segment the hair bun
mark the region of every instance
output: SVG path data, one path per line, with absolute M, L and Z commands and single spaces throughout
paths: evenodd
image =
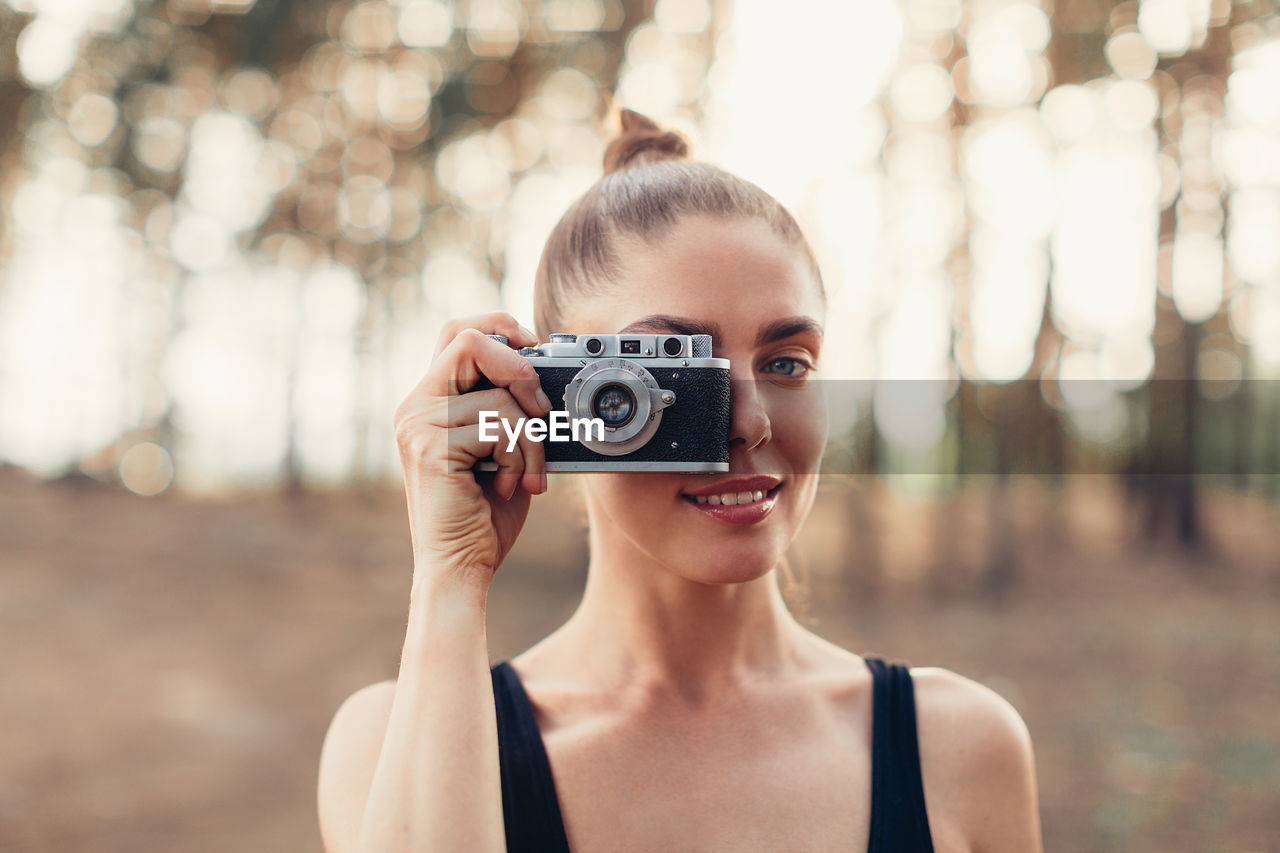
M 607 146 L 603 157 L 604 172 L 608 174 L 634 166 L 664 160 L 688 159 L 689 143 L 685 137 L 675 131 L 665 131 L 649 118 L 630 109 L 622 109 L 621 114 L 621 131 Z

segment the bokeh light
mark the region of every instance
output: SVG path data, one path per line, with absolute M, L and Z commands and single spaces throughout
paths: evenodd
M 136 494 L 144 496 L 155 496 L 166 490 L 172 482 L 174 470 L 171 456 L 166 449 L 152 442 L 141 442 L 129 448 L 123 455 L 119 464 L 119 475 L 124 486 Z
M 446 317 L 502 307 L 531 322 L 532 281 L 545 236 L 566 206 L 599 175 L 600 123 L 611 106 L 630 106 L 689 136 L 696 153 L 760 184 L 794 210 L 821 259 L 831 311 L 824 369 L 831 379 L 925 382 L 920 393 L 858 392 L 836 407 L 833 435 L 853 431 L 870 416 L 890 446 L 931 453 L 955 438 L 961 386 L 1037 381 L 1054 405 L 1108 413 L 1072 435 L 1093 442 L 1130 416 L 1110 402 L 1152 380 L 1187 372 L 1181 352 L 1207 335 L 1226 335 L 1243 377 L 1222 402 L 1255 392 L 1246 380 L 1280 370 L 1280 45 L 1272 14 L 1195 0 L 1143 0 L 1113 6 L 918 0 L 837 5 L 807 0 L 780 17 L 773 3 L 658 0 L 642 18 L 617 0 L 473 0 L 361 0 L 307 15 L 257 4 L 179 0 L 146 8 L 112 0 L 67 4 L 9 0 L 11 73 L 24 94 L 5 174 L 0 314 L 0 456 L 49 475 L 150 442 L 170 452 L 176 484 L 191 489 L 396 477 L 399 465 L 385 424 Z M 275 40 L 231 45 L 215 22 L 269 20 Z M 1077 389 L 1095 380 L 1116 383 L 1099 404 Z M 52 387 L 77 387 L 76 404 L 53 399 Z M 1226 364 L 1216 349 L 1203 364 Z

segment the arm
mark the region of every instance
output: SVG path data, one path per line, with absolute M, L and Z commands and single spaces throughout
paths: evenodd
M 505 847 L 495 708 L 487 656 L 485 608 L 489 583 L 525 523 L 531 495 L 546 490 L 541 445 L 522 439 L 517 448 L 482 442 L 477 425 L 480 411 L 495 410 L 505 417 L 544 416 L 550 408 L 533 367 L 512 349 L 485 335 L 498 332 L 516 346 L 535 342 L 533 335 L 503 313 L 445 325 L 432 367 L 396 411 L 396 437 L 404 475 L 414 561 L 408 624 L 397 682 L 377 684 L 353 694 L 335 715 L 323 748 L 317 794 L 321 828 L 327 853 L 394 853 L 454 851 L 503 853 Z M 476 479 L 473 463 L 491 454 L 500 467 L 495 477 Z M 493 387 L 472 391 L 481 375 L 490 379 Z
M 465 601 L 436 597 L 412 609 L 398 681 L 375 684 L 353 694 L 336 713 L 322 751 L 318 792 L 320 826 L 327 853 L 369 853 L 387 851 L 505 851 L 494 703 L 485 646 L 483 608 Z
M 957 844 L 976 853 L 1040 853 L 1043 849 L 1032 743 L 1025 723 L 1011 704 L 987 687 L 941 668 L 913 669 L 922 770 L 930 822 L 937 849 L 944 849 L 939 842 Z

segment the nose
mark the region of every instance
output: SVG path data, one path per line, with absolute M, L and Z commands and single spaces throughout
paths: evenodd
M 735 378 L 731 383 L 731 410 L 730 441 L 731 447 L 735 445 L 744 450 L 752 450 L 762 447 L 768 443 L 772 435 L 770 418 L 758 391 L 756 382 L 752 379 Z

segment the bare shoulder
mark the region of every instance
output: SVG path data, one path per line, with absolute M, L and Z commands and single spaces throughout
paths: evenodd
M 325 737 L 321 753 L 317 791 L 318 816 L 326 853 L 342 853 L 355 849 L 369 791 L 387 728 L 397 683 L 389 680 L 367 685 L 348 696 L 334 714 Z
M 930 821 L 937 848 L 989 851 L 1038 851 L 1042 849 L 1032 743 L 1028 728 L 1016 709 L 995 691 L 944 668 L 912 668 L 922 772 Z
M 935 734 L 950 745 L 950 750 L 962 756 L 965 762 L 1016 762 L 1031 754 L 1031 742 L 1027 726 L 1015 708 L 999 694 L 984 685 L 946 669 L 935 667 L 920 667 L 911 670 L 917 708 L 917 717 L 922 741 Z

